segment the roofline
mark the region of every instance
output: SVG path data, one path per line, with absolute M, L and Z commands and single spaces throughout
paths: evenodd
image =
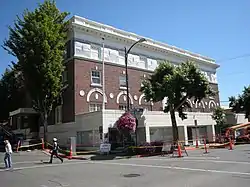
M 134 33 L 115 28 L 115 27 L 104 24 L 94 21 L 75 15 L 69 20 L 69 21 L 71 25 L 77 25 L 97 30 L 104 33 L 113 35 L 125 38 L 125 39 L 130 40 L 136 41 L 144 37 L 147 41 L 143 43 L 153 47 L 164 49 L 170 52 L 192 58 L 199 60 L 215 67 L 216 68 L 221 67 L 217 64 L 216 64 L 214 59 L 195 53 L 173 46 L 169 45 L 168 44 L 153 40 L 153 39 L 141 36 Z

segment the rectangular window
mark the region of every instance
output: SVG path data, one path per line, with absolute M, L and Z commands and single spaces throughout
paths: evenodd
M 125 52 L 123 51 L 119 51 L 119 62 L 118 63 L 122 65 L 125 65 Z
M 101 54 L 100 51 L 100 46 L 99 46 L 92 44 L 91 45 L 91 55 L 92 59 L 98 60 L 102 58 L 100 58 Z
M 91 73 L 91 84 L 97 85 L 101 85 L 101 75 L 100 71 L 93 70 Z
M 89 107 L 89 112 L 101 111 L 102 109 L 102 104 L 90 104 Z
M 55 123 L 58 124 L 62 123 L 62 106 L 57 106 L 55 109 Z
M 126 76 L 119 76 L 119 87 L 122 88 L 126 88 Z
M 125 105 L 119 105 L 119 110 L 125 110 L 126 111 L 127 110 L 127 106 Z

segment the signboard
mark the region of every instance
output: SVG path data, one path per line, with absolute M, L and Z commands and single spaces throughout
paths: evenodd
M 107 143 L 101 143 L 100 146 L 100 152 L 103 153 L 109 153 L 111 149 L 111 144 Z
M 167 152 L 171 151 L 171 145 L 168 143 L 164 143 L 162 148 L 162 152 Z

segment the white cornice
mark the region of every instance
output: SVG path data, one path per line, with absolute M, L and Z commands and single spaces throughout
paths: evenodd
M 145 38 L 147 41 L 142 44 L 141 45 L 141 46 L 145 46 L 157 48 L 160 50 L 163 50 L 172 53 L 176 55 L 184 56 L 184 57 L 198 61 L 199 61 L 215 68 L 217 68 L 220 66 L 214 62 L 216 61 L 212 59 L 198 54 L 194 53 L 163 43 L 153 40 L 152 39 L 137 35 L 133 33 L 124 31 L 104 24 L 89 20 L 88 19 L 77 16 L 73 16 L 69 21 L 72 26 L 76 26 L 86 28 L 88 28 L 92 30 L 98 31 L 98 32 L 107 34 L 122 38 L 128 41 L 132 41 L 133 42 L 138 40 L 141 38 Z

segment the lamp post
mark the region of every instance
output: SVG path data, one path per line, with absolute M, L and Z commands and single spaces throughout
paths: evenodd
M 145 38 L 141 38 L 141 39 L 132 44 L 130 48 L 127 50 L 126 46 L 125 49 L 125 63 L 126 79 L 126 89 L 127 93 L 126 97 L 127 103 L 127 111 L 130 111 L 129 95 L 129 91 L 128 80 L 128 55 L 131 50 L 136 44 L 141 43 L 146 41 L 146 39 Z
M 144 109 L 142 108 L 134 108 L 133 112 L 134 114 L 134 116 L 136 120 L 135 136 L 135 144 L 136 148 L 138 144 L 137 137 L 137 129 L 139 124 L 138 123 L 138 117 L 140 117 L 143 113 Z
M 102 116 L 103 114 L 102 121 L 102 140 L 104 144 L 105 139 L 104 128 L 105 124 L 104 126 L 105 121 L 104 117 L 105 113 L 105 68 L 104 53 L 105 44 L 104 43 L 104 38 L 102 38 L 102 89 L 103 93 L 102 106 Z
M 195 134 L 196 138 L 195 136 L 196 140 L 196 148 L 198 148 L 199 147 L 198 142 L 198 137 L 197 126 L 198 126 L 196 117 L 194 114 L 194 120 L 195 130 Z

